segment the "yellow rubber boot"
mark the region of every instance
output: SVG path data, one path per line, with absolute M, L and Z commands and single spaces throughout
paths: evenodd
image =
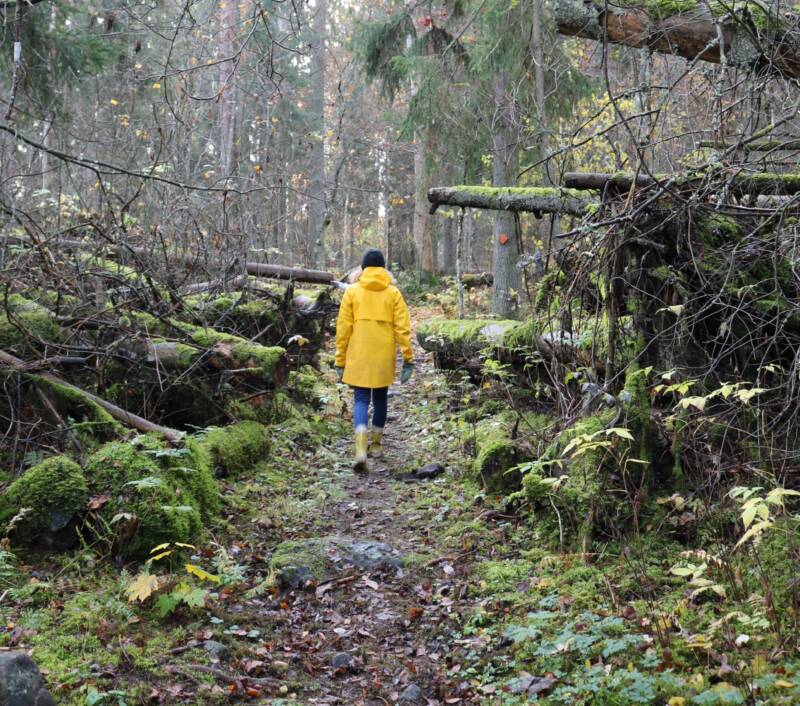
M 358 426 L 355 431 L 355 458 L 353 468 L 355 472 L 362 472 L 367 470 L 368 433 L 365 426 Z
M 383 457 L 382 439 L 383 433 L 383 427 L 373 427 L 370 436 L 370 440 L 368 452 L 370 457 L 378 459 Z

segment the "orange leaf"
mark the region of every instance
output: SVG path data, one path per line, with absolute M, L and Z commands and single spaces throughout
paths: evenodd
M 498 240 L 500 244 L 504 245 L 509 242 L 509 237 L 504 233 L 503 233 L 498 236 Z

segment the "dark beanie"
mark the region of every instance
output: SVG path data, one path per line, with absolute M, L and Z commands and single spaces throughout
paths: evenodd
M 367 249 L 363 256 L 360 268 L 365 269 L 369 267 L 378 267 L 385 268 L 386 264 L 385 259 L 381 251 L 376 249 Z

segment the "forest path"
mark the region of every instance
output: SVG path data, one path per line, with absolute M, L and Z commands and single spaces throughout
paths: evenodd
M 458 441 L 437 432 L 436 399 L 443 403 L 447 392 L 438 375 L 417 350 L 417 367 L 411 383 L 392 387 L 383 460 L 370 459 L 368 474 L 341 472 L 335 476 L 329 501 L 321 509 L 320 524 L 328 534 L 391 546 L 389 562 L 371 569 L 343 566 L 339 574 L 330 581 L 282 593 L 285 619 L 280 629 L 292 632 L 294 643 L 305 642 L 304 670 L 311 679 L 295 697 L 302 704 L 408 704 L 473 703 L 450 677 L 459 671 L 450 632 L 471 602 L 466 596 L 467 553 L 441 545 L 454 516 L 462 514 L 457 506 L 472 503 L 449 478 Z M 448 465 L 447 473 L 434 480 L 410 480 L 410 472 L 432 461 Z M 349 434 L 332 439 L 326 450 L 346 463 L 353 457 L 352 439 Z M 450 544 L 461 540 L 449 535 Z

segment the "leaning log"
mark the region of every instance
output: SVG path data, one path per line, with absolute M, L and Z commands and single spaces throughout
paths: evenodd
M 123 424 L 144 433 L 156 432 L 162 435 L 171 442 L 177 442 L 182 435 L 178 430 L 156 424 L 142 417 L 121 408 L 50 373 L 43 372 L 36 374 L 38 378 L 42 379 L 57 387 L 63 388 L 95 405 L 99 406 L 112 417 Z M 26 374 L 30 368 L 30 364 L 0 349 L 0 366 L 8 368 L 16 372 Z
M 800 21 L 800 16 L 763 4 L 745 3 L 731 13 L 720 7 L 717 19 L 699 3 L 692 11 L 670 12 L 669 4 L 665 3 L 661 12 L 656 11 L 658 4 L 649 4 L 645 7 L 618 6 L 582 0 L 557 0 L 554 7 L 555 22 L 559 33 L 680 56 L 687 59 L 720 63 L 723 54 L 728 65 L 745 70 L 762 70 L 789 78 L 800 78 L 800 45 L 790 29 Z M 721 24 L 719 34 L 717 22 Z
M 484 187 L 465 185 L 433 188 L 428 191 L 428 199 L 432 205 L 430 210 L 433 214 L 438 207 L 443 205 L 515 212 L 531 212 L 539 217 L 544 213 L 573 215 L 580 218 L 593 211 L 597 204 L 595 200 L 583 193 L 562 188 L 526 187 Z

